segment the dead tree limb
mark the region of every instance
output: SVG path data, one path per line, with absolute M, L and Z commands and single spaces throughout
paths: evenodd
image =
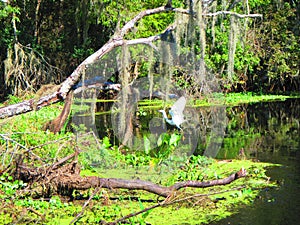
M 235 190 L 240 190 L 246 187 L 245 185 L 233 188 L 226 190 L 215 192 L 207 194 L 195 194 L 178 198 L 179 199 L 173 198 L 165 198 L 164 200 L 157 203 L 153 205 L 141 210 L 136 212 L 130 213 L 112 222 L 106 223 L 110 225 L 119 224 L 122 222 L 124 222 L 128 219 L 132 217 L 136 216 L 140 214 L 148 211 L 155 208 L 163 206 L 171 205 L 175 203 L 184 202 L 185 202 L 191 199 L 198 199 L 202 197 L 205 197 L 223 193 Z
M 80 176 L 80 168 L 76 160 L 70 163 L 66 163 L 69 159 L 74 158 L 79 153 L 75 153 L 65 158 L 54 165 L 49 167 L 37 168 L 29 168 L 20 164 L 17 169 L 15 177 L 29 183 L 29 184 L 37 182 L 41 183 L 44 188 L 43 192 L 50 194 L 49 189 L 51 189 L 54 194 L 58 193 L 59 194 L 70 193 L 74 190 L 85 190 L 98 187 L 112 189 L 143 190 L 160 196 L 167 197 L 171 195 L 175 192 L 183 188 L 189 187 L 198 188 L 204 188 L 219 185 L 227 185 L 235 180 L 246 176 L 246 170 L 242 168 L 237 172 L 232 174 L 225 178 L 208 181 L 185 181 L 176 183 L 173 185 L 168 187 L 159 185 L 149 181 L 137 180 L 130 180 L 111 178 L 102 178 L 95 176 L 90 176 L 84 177 Z
M 18 104 L 6 107 L 0 108 L 0 118 L 4 118 L 31 111 L 35 109 L 34 107 L 36 104 L 36 109 L 39 109 L 45 106 L 64 100 L 69 92 L 76 83 L 78 83 L 81 77 L 82 73 L 89 64 L 91 64 L 100 59 L 106 54 L 115 48 L 121 46 L 125 44 L 137 44 L 142 43 L 149 44 L 149 42 L 158 40 L 166 33 L 175 28 L 173 27 L 167 28 L 163 33 L 144 39 L 145 38 L 133 40 L 128 41 L 123 38 L 134 26 L 136 22 L 140 20 L 144 17 L 154 14 L 172 11 L 184 13 L 188 13 L 188 10 L 182 10 L 173 8 L 161 7 L 157 7 L 159 8 L 145 10 L 141 12 L 129 22 L 125 24 L 123 28 L 118 32 L 103 46 L 97 51 L 84 60 L 61 85 L 59 89 L 53 93 L 49 95 L 42 97 L 35 103 L 34 99 L 29 100 Z
M 237 172 L 232 174 L 226 178 L 209 181 L 203 181 L 205 182 L 197 181 L 189 181 L 179 182 L 169 187 L 161 186 L 148 181 L 136 180 L 111 179 L 101 178 L 99 180 L 100 186 L 108 188 L 123 188 L 131 190 L 144 190 L 161 196 L 166 197 L 170 195 L 174 192 L 181 189 L 186 187 L 203 188 L 219 185 L 225 185 L 230 183 L 237 179 L 241 178 L 246 176 L 246 171 L 243 169 L 241 169 Z
M 235 12 L 227 11 L 217 11 L 219 12 L 211 13 L 206 13 L 201 15 L 209 17 L 221 15 L 230 15 L 235 16 L 239 18 L 258 18 L 256 17 L 262 18 L 262 14 L 240 14 Z
M 148 211 L 161 206 L 165 204 L 162 203 L 158 203 L 154 205 L 146 208 L 137 212 L 131 213 L 121 218 L 116 220 L 116 221 L 109 223 L 108 223 L 109 225 L 120 224 L 120 223 L 125 221 L 130 218 L 136 216 L 140 214 Z

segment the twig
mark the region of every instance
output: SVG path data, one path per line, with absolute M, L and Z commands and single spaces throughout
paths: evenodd
M 75 157 L 80 153 L 76 151 L 77 152 L 72 153 L 72 154 L 65 157 L 61 159 L 57 162 L 52 165 L 49 169 L 50 169 L 52 170 L 57 168 L 57 167 L 70 159 L 74 158 Z
M 38 55 L 43 61 L 45 64 L 51 68 L 52 68 L 62 73 L 64 73 L 62 72 L 64 71 L 59 68 L 54 66 L 47 62 L 47 61 L 42 54 L 37 51 L 37 50 L 32 48 L 28 46 L 25 46 L 18 42 L 17 44 L 24 48 L 26 48 L 32 51 Z
M 6 145 L 7 151 L 8 149 L 8 141 L 15 143 L 18 146 L 25 149 L 25 150 L 22 154 L 26 153 L 30 153 L 32 155 L 37 159 L 41 161 L 45 161 L 44 160 L 34 153 L 31 151 L 37 148 L 40 148 L 47 145 L 54 143 L 56 143 L 64 139 L 71 137 L 70 135 L 66 137 L 63 137 L 59 139 L 52 141 L 47 142 L 43 144 L 36 146 L 35 146 L 28 148 L 25 146 L 19 143 L 13 139 L 8 137 L 7 138 L 8 134 L 0 134 L 0 138 L 1 136 L 7 142 Z M 25 133 L 23 133 L 19 132 L 10 134 L 8 135 L 17 134 L 23 134 Z M 15 151 L 15 149 L 13 152 L 14 155 Z
M 178 199 L 174 199 L 170 200 L 171 198 L 171 196 L 170 196 L 163 201 L 158 203 L 154 205 L 139 211 L 134 213 L 131 213 L 123 217 L 118 219 L 113 222 L 107 223 L 110 225 L 117 224 L 121 222 L 125 221 L 125 220 L 138 215 L 145 212 L 150 210 L 161 206 L 165 206 L 184 201 L 186 201 L 193 198 L 200 197 L 205 197 L 214 195 L 224 193 L 235 190 L 239 190 L 246 187 L 245 185 L 237 187 L 227 190 L 220 191 L 206 194 L 197 194 Z
M 44 221 L 45 220 L 45 216 L 36 210 L 31 207 L 30 207 L 26 209 L 34 213 L 43 219 L 41 220 Z
M 132 217 L 136 216 L 140 214 L 148 211 L 152 209 L 156 208 L 160 206 L 161 206 L 165 205 L 161 203 L 158 203 L 154 205 L 139 211 L 134 213 L 131 213 L 113 222 L 107 223 L 110 225 L 117 224 L 124 221 L 125 220 Z
M 23 148 L 27 150 L 29 149 L 25 146 L 19 143 L 13 139 L 12 139 L 8 137 L 7 138 L 7 134 L 0 134 L 0 138 L 1 137 L 5 140 L 6 140 L 10 141 Z
M 70 223 L 71 224 L 72 224 L 76 223 L 83 214 L 85 210 L 85 209 L 88 205 L 92 199 L 99 191 L 101 187 L 97 187 L 90 197 L 89 198 L 84 204 L 82 207 L 81 213 L 80 211 L 76 216 Z
M 27 150 L 29 149 L 27 147 L 23 145 L 11 138 L 7 137 L 8 134 L 0 134 L 0 137 L 6 141 L 6 153 L 5 151 L 2 161 L 3 166 L 5 163 L 5 157 L 6 159 L 5 155 L 8 154 L 9 148 L 8 143 L 9 141 L 16 144 L 14 147 L 12 153 L 11 151 L 11 156 L 9 164 L 12 162 L 12 159 L 14 155 L 17 150 L 17 148 L 18 146 Z
M 99 149 L 101 148 L 101 145 L 94 131 L 91 131 L 92 134 L 95 140 L 95 142 L 96 142 Z
M 214 192 L 205 194 L 195 194 L 191 196 L 188 196 L 184 198 L 176 200 L 173 200 L 169 202 L 164 204 L 165 205 L 167 205 L 180 202 L 183 201 L 185 201 L 193 198 L 200 197 L 204 197 L 220 194 L 229 192 L 235 190 L 240 190 L 246 187 L 247 186 L 243 185 L 241 186 L 235 187 L 227 190 L 219 191 Z
M 39 148 L 43 147 L 47 145 L 56 143 L 68 138 L 72 136 L 71 135 L 67 135 L 69 136 L 64 137 L 51 141 L 49 141 L 40 145 L 35 146 L 28 148 L 25 152 L 25 153 L 33 150 L 37 148 Z
M 128 45 L 143 44 L 144 44 L 148 45 L 156 50 L 158 49 L 153 45 L 153 41 L 154 42 L 161 39 L 164 35 L 174 30 L 175 30 L 176 26 L 175 25 L 171 25 L 165 29 L 161 34 L 156 35 L 145 38 L 141 38 L 130 40 L 125 40 L 124 43 Z

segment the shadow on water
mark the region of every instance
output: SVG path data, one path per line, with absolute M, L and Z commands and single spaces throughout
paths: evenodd
M 237 214 L 220 221 L 212 224 L 217 225 L 225 224 L 238 225 L 292 225 L 299 224 L 300 218 L 300 128 L 299 124 L 300 112 L 300 103 L 299 99 L 294 99 L 283 102 L 272 102 L 249 105 L 247 109 L 249 127 L 252 127 L 260 132 L 261 136 L 258 138 L 262 141 L 254 152 L 253 146 L 245 150 L 245 152 L 250 151 L 252 156 L 261 161 L 276 163 L 283 165 L 268 170 L 267 175 L 274 181 L 278 182 L 279 188 L 261 190 L 260 196 L 251 206 L 241 207 Z

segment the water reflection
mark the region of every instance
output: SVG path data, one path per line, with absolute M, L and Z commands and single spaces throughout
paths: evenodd
M 276 225 L 293 224 L 299 224 L 300 218 L 300 138 L 300 99 L 290 99 L 283 102 L 271 102 L 241 105 L 234 107 L 227 107 L 226 112 L 226 133 L 221 136 L 221 147 L 218 151 L 217 158 L 235 158 L 239 157 L 242 149 L 245 157 L 261 161 L 277 163 L 282 165 L 281 167 L 273 168 L 268 171 L 268 176 L 279 183 L 279 188 L 262 190 L 259 197 L 252 206 L 246 206 L 241 208 L 238 213 L 228 218 L 212 224 L 230 224 L 253 225 L 272 224 Z M 198 110 L 201 128 L 196 154 L 203 154 L 208 145 L 207 140 L 210 139 L 213 121 L 213 113 L 211 108 L 202 108 Z M 108 114 L 97 118 L 99 124 L 105 124 L 105 129 L 99 129 L 101 135 L 108 135 L 107 131 L 111 131 L 110 126 L 110 115 Z M 140 129 L 147 129 L 143 124 L 148 124 L 153 117 L 153 112 L 149 113 L 139 117 Z M 113 137 L 113 133 L 109 134 Z
M 213 224 L 227 224 L 260 225 L 264 224 L 289 225 L 299 224 L 300 218 L 300 149 L 300 127 L 299 123 L 300 113 L 300 103 L 299 99 L 293 99 L 283 102 L 274 102 L 254 104 L 247 106 L 247 124 L 249 136 L 240 137 L 240 143 L 244 143 L 245 152 L 249 157 L 256 158 L 257 160 L 282 164 L 280 167 L 269 169 L 267 175 L 280 184 L 278 189 L 270 189 L 262 190 L 260 196 L 251 207 L 245 207 L 240 209 L 238 213 L 233 216 Z M 254 139 L 252 134 L 259 134 Z

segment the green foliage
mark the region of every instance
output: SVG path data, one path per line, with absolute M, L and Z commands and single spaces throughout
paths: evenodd
M 265 174 L 266 170 L 263 168 L 271 164 L 259 163 L 254 163 L 250 161 L 236 161 L 229 163 L 224 163 L 220 162 L 200 156 L 194 156 L 179 170 L 175 170 L 170 185 L 174 182 L 189 179 L 189 177 L 182 177 L 183 172 L 201 175 L 200 180 L 205 180 L 221 178 L 225 177 L 243 167 L 248 171 L 248 178 L 244 178 L 236 181 L 229 185 L 202 189 L 185 190 L 186 193 L 194 194 L 195 203 L 189 204 L 187 200 L 148 211 L 127 220 L 129 224 L 144 224 L 148 223 L 155 224 L 167 224 L 182 223 L 187 220 L 192 224 L 206 223 L 222 219 L 236 212 L 238 208 L 242 203 L 244 205 L 251 204 L 258 194 L 258 190 L 264 187 L 271 187 L 275 185 L 267 181 L 269 179 Z M 11 223 L 15 222 L 15 217 L 23 212 L 23 217 L 17 221 L 22 224 L 29 223 L 56 224 L 69 224 L 82 209 L 82 204 L 78 202 L 68 202 L 55 195 L 49 199 L 33 199 L 29 197 L 23 197 L 19 198 L 15 191 L 24 188 L 24 184 L 17 181 L 13 181 L 9 175 L 5 174 L 0 177 L 0 202 L 4 203 L 2 208 L 5 213 L 0 213 L 0 218 L 2 222 Z M 93 199 L 82 215 L 76 223 L 79 224 L 97 224 L 104 221 L 108 222 L 113 221 L 121 217 L 144 209 L 156 203 L 146 200 L 151 200 L 156 199 L 154 195 L 146 193 L 117 190 L 111 191 L 103 189 Z M 182 193 L 178 192 L 175 200 L 179 200 Z M 203 195 L 209 195 L 208 199 L 204 200 Z M 204 194 L 198 198 L 197 194 Z M 183 200 L 187 196 L 182 196 Z M 135 199 L 131 198 L 134 194 Z M 111 197 L 116 200 L 110 200 Z M 177 210 L 173 210 L 175 206 Z
M 91 48 L 86 49 L 86 47 L 78 48 L 75 46 L 74 47 L 74 53 L 72 55 L 73 58 L 76 59 L 81 59 L 87 57 L 92 54 L 93 54 L 94 50 Z
M 194 104 L 196 106 L 206 106 L 221 105 L 234 106 L 242 104 L 248 104 L 261 102 L 274 101 L 284 101 L 290 98 L 298 98 L 300 97 L 298 93 L 295 93 L 295 95 L 271 95 L 273 94 L 264 95 L 260 93 L 250 92 L 244 92 L 242 93 L 229 93 L 225 95 L 216 93 L 212 95 L 209 101 L 206 99 L 200 99 L 202 100 L 197 99 Z
M 20 11 L 18 7 L 14 7 L 10 5 L 7 4 L 6 3 L 4 7 L 1 5 L 5 3 L 0 3 L 1 4 L 0 7 L 0 20 L 4 18 L 6 18 L 13 15 L 14 14 L 20 14 Z M 16 17 L 12 19 L 17 19 Z
M 4 119 L 9 122 L 2 121 L 0 125 L 0 133 L 3 135 L 0 139 L 0 148 L 5 150 L 0 153 L 2 163 L 5 165 L 11 162 L 12 158 L 20 154 L 24 155 L 24 152 L 31 148 L 31 151 L 38 152 L 37 154 L 44 157 L 42 158 L 47 162 L 51 161 L 55 158 L 64 156 L 69 153 L 73 152 L 73 147 L 71 143 L 67 145 L 61 145 L 61 142 L 65 142 L 69 140 L 74 135 L 70 133 L 60 133 L 54 134 L 48 131 L 44 131 L 41 129 L 47 121 L 56 117 L 60 111 L 57 107 L 53 107 L 43 108 L 41 110 L 28 113 L 17 116 L 13 119 Z
M 228 62 L 229 44 L 229 35 L 230 29 L 229 16 L 219 17 L 215 17 L 214 27 L 212 19 L 208 20 L 206 32 L 207 42 L 206 58 L 205 59 L 207 66 L 213 71 L 220 74 L 220 78 L 225 89 L 236 90 L 264 90 L 268 91 L 294 89 L 295 90 L 299 89 L 299 55 L 300 33 L 297 16 L 297 7 L 295 3 L 253 0 L 248 2 L 251 12 L 260 13 L 263 15 L 263 20 L 259 21 L 256 19 L 239 19 L 239 31 L 237 44 L 234 59 L 234 72 L 233 83 L 228 82 L 227 72 L 226 67 Z M 236 12 L 243 14 L 244 4 L 241 2 L 234 7 Z M 220 6 L 217 6 L 217 10 L 222 10 Z
M 260 47 L 257 52 L 259 57 L 263 59 L 257 69 L 256 76 L 254 76 L 255 81 L 261 83 L 257 85 L 264 89 L 269 89 L 269 91 L 277 90 L 296 89 L 299 87 L 299 75 L 300 51 L 298 46 L 300 45 L 300 36 L 299 38 L 300 30 L 298 25 L 299 23 L 299 18 L 297 19 L 297 7 L 291 3 L 286 2 L 278 3 L 273 2 L 262 8 L 258 8 L 263 12 L 269 12 L 264 15 L 264 19 L 258 31 L 256 38 L 261 40 Z
M 244 20 L 239 21 L 237 25 L 238 25 L 239 29 L 234 58 L 234 74 L 232 82 L 228 82 L 227 70 L 228 69 L 220 69 L 223 68 L 227 68 L 229 51 L 230 45 L 229 41 L 230 25 L 229 21 L 231 17 L 227 16 L 217 20 L 217 22 L 212 28 L 210 24 L 208 24 L 208 29 L 206 30 L 206 34 L 208 42 L 207 47 L 207 52 L 205 56 L 205 61 L 209 69 L 216 73 L 220 73 L 219 75 L 222 81 L 223 86 L 230 89 L 232 88 L 237 89 L 238 85 L 243 85 L 244 87 L 247 80 L 246 73 L 252 73 L 260 61 L 259 57 L 255 51 L 253 51 L 252 45 L 253 43 L 245 38 L 244 32 L 248 32 L 242 30 L 241 26 L 247 27 L 247 22 Z M 230 86 L 226 86 L 227 82 Z
M 181 168 L 178 172 L 169 179 L 169 184 L 180 181 L 192 180 L 196 180 L 201 181 L 205 178 L 207 178 L 207 174 L 206 173 L 209 165 L 213 164 L 213 160 L 201 155 L 198 156 L 192 155 L 189 159 Z
M 35 14 L 34 10 L 25 10 L 35 8 L 35 1 L 27 2 L 22 11 L 22 28 L 20 24 L 20 39 L 25 43 L 32 43 L 63 69 L 76 66 L 80 60 L 90 54 L 108 39 L 118 25 L 118 29 L 144 8 L 151 8 L 165 4 L 166 1 L 105 1 L 93 4 L 88 1 L 89 15 L 85 15 L 80 9 L 79 1 L 64 1 L 65 8 L 54 1 L 45 1 L 45 7 L 53 10 L 42 9 L 39 41 L 32 37 Z M 260 23 L 262 28 L 257 29 L 255 22 L 247 24 L 244 35 L 248 36 L 255 31 L 257 36 L 237 43 L 234 68 L 235 70 L 234 85 L 246 83 L 245 72 L 255 82 L 258 87 L 262 87 L 261 79 L 266 75 L 269 83 L 264 83 L 269 89 L 273 84 L 283 87 L 288 79 L 296 77 L 299 64 L 299 29 L 296 18 L 295 7 L 288 3 L 282 4 L 274 4 L 270 1 L 252 0 L 249 5 L 253 11 L 269 12 Z M 178 181 L 195 180 L 200 181 L 223 178 L 243 167 L 247 169 L 249 176 L 233 183 L 223 189 L 213 188 L 199 191 L 204 194 L 227 191 L 210 197 L 211 201 L 203 206 L 195 204 L 191 207 L 184 207 L 180 204 L 172 206 L 146 212 L 139 216 L 130 219 L 130 224 L 162 223 L 162 218 L 169 223 L 184 223 L 190 219 L 207 223 L 230 215 L 241 204 L 249 204 L 253 201 L 262 187 L 272 186 L 264 168 L 267 164 L 258 164 L 248 161 L 218 162 L 202 156 L 193 156 L 185 163 L 172 171 L 172 176 L 168 178 L 167 185 Z M 49 162 L 73 152 L 74 147 L 70 142 L 63 146 L 55 140 L 68 137 L 68 133 L 53 134 L 39 130 L 43 124 L 57 115 L 59 111 L 56 106 L 19 116 L 12 120 L 8 119 L 1 123 L 1 134 L 5 134 L 0 141 L 0 147 L 5 150 L 0 153 L 2 165 L 8 164 L 14 154 L 23 154 L 23 146 L 36 152 Z M 82 166 L 95 173 L 95 167 L 116 168 L 121 165 L 132 168 L 157 165 L 175 150 L 182 136 L 179 132 L 161 134 L 157 141 L 157 147 L 153 149 L 147 136 L 143 136 L 144 144 L 144 151 L 131 151 L 113 146 L 108 137 L 96 141 L 94 137 L 81 138 L 92 144 L 87 149 L 82 146 L 83 151 L 79 159 Z M 26 216 L 22 217 L 20 223 L 69 224 L 76 214 L 82 210 L 81 205 L 76 206 L 72 203 L 67 203 L 55 196 L 47 201 L 23 197 L 18 199 L 17 192 L 27 186 L 22 181 L 14 180 L 9 174 L 3 174 L 0 178 L 0 201 L 5 207 L 5 213 L 0 212 L 0 220 L 7 224 L 14 223 L 15 214 L 27 212 Z M 98 201 L 88 208 L 77 224 L 87 224 L 100 223 L 104 220 L 112 221 L 128 213 L 146 208 L 149 204 L 140 200 L 125 199 L 123 192 L 117 193 L 121 196 L 117 201 L 109 202 L 111 192 L 104 191 L 93 199 Z M 206 31 L 208 39 L 206 61 L 209 68 L 219 73 L 221 80 L 226 81 L 226 71 L 222 70 L 228 61 L 229 19 L 223 16 L 213 29 L 208 23 Z M 240 149 L 249 147 L 260 135 L 259 131 L 241 126 L 246 114 L 228 111 L 229 119 L 228 128 L 231 132 L 224 139 L 225 150 L 222 154 L 227 157 L 236 157 Z M 138 30 L 125 38 L 147 37 L 160 32 L 174 21 L 174 13 L 149 16 L 138 24 Z M 1 60 L 6 52 L 2 49 L 12 43 L 11 15 L 20 13 L 20 9 L 7 6 L 0 10 L 0 19 L 4 26 L 1 29 Z M 288 98 L 284 96 L 258 96 L 252 92 L 242 95 L 228 94 L 226 100 L 217 95 L 218 104 L 231 104 L 268 99 Z M 281 143 L 289 139 L 289 133 L 296 129 L 298 124 L 295 120 L 295 127 L 281 126 L 273 143 Z M 146 76 L 149 64 L 145 63 L 141 65 L 141 76 Z M 9 104 L 18 103 L 20 99 L 9 95 Z M 178 80 L 179 85 L 188 88 L 190 84 L 182 80 Z M 38 214 L 28 210 L 32 208 L 46 217 L 41 221 Z M 173 1 L 173 6 L 182 6 L 182 1 Z M 76 13 L 76 24 L 64 23 L 73 19 Z M 182 48 L 182 54 L 188 54 L 190 47 Z M 138 114 L 146 116 L 146 112 L 141 107 Z M 240 13 L 242 1 L 235 10 Z M 195 45 L 195 52 L 200 53 L 200 47 Z M 277 121 L 267 120 L 270 126 Z M 87 130 L 82 125 L 76 130 Z M 143 193 L 139 195 L 144 198 L 149 196 Z M 207 105 L 209 101 L 205 100 L 201 104 Z M 253 46 L 259 42 L 261 46 Z M 90 36 L 86 37 L 85 30 Z M 4 136 L 12 140 L 7 141 Z M 226 201 L 219 201 L 225 197 Z M 52 144 L 43 144 L 54 141 Z M 198 193 L 197 189 L 191 191 Z
M 157 149 L 154 150 L 153 155 L 156 157 L 160 159 L 164 159 L 168 157 L 174 150 L 177 146 L 181 138 L 181 134 L 174 133 L 168 134 L 170 133 L 162 133 L 159 137 L 157 141 Z
M 237 43 L 234 60 L 234 71 L 232 83 L 228 82 L 227 70 L 229 47 L 230 15 L 221 15 L 213 17 L 205 17 L 206 46 L 205 53 L 205 61 L 209 69 L 220 79 L 224 89 L 233 90 L 277 90 L 299 89 L 299 41 L 298 10 L 295 2 L 279 2 L 255 0 L 245 2 L 241 1 L 229 10 L 242 14 L 249 13 L 245 10 L 249 7 L 251 13 L 263 13 L 263 20 L 250 18 L 238 19 L 239 31 L 237 35 Z M 127 22 L 143 10 L 163 6 L 167 1 L 160 0 L 150 1 L 137 0 L 133 1 L 75 1 L 67 0 L 63 2 L 49 1 L 43 2 L 38 12 L 34 11 L 37 9 L 37 1 L 29 1 L 25 3 L 18 1 L 10 4 L 0 3 L 0 20 L 3 25 L 0 29 L 0 58 L 3 62 L 7 55 L 7 48 L 13 47 L 15 36 L 12 26 L 12 20 L 21 21 L 17 25 L 17 40 L 25 46 L 30 45 L 34 51 L 38 50 L 51 64 L 59 67 L 67 76 L 85 58 L 109 40 L 115 31 L 119 29 Z M 171 12 L 147 16 L 139 22 L 135 28 L 127 35 L 126 39 L 132 39 L 151 36 L 159 33 L 175 21 L 175 13 Z M 194 50 L 197 58 L 201 58 L 201 45 L 199 39 L 199 27 L 195 27 L 197 37 L 194 37 L 194 41 L 181 49 L 182 56 L 189 56 L 190 50 Z M 140 76 L 146 76 L 148 69 L 147 62 L 142 62 L 139 73 Z M 184 1 L 172 0 L 172 7 L 188 8 Z M 216 10 L 223 10 L 229 7 L 230 2 L 217 3 Z M 53 80 L 58 82 L 62 80 L 64 75 L 59 72 Z M 183 83 L 184 88 L 188 88 L 194 84 Z M 0 74 L 1 78 L 5 74 Z
M 115 155 L 112 153 L 114 152 L 112 146 L 108 137 L 104 137 L 102 141 L 98 142 L 93 135 L 84 136 L 79 138 L 81 139 L 78 144 L 81 150 L 83 150 L 82 154 L 80 154 L 80 158 L 82 167 L 86 169 L 92 169 L 93 167 L 100 168 L 112 168 L 116 166 L 116 162 Z M 85 143 L 89 143 L 88 147 Z
M 8 97 L 8 101 L 7 99 L 6 104 L 10 105 L 15 104 L 23 101 L 22 100 L 20 97 L 12 95 L 9 95 Z
M 22 181 L 17 180 L 13 180 L 13 177 L 6 173 L 5 173 L 0 176 L 0 199 L 6 199 L 15 198 L 16 192 L 18 189 L 25 188 L 27 184 Z
M 19 21 L 20 11 L 19 7 L 6 4 L 1 1 L 0 4 L 0 24 L 1 22 L 0 31 L 0 57 L 1 63 L 6 57 L 6 53 L 7 48 L 11 48 L 13 45 L 15 41 L 15 36 L 13 28 L 12 21 L 20 22 Z M 3 77 L 2 71 L 0 74 L 0 79 L 2 75 Z M 2 78 L 1 81 L 2 83 Z
M 249 175 L 245 178 L 239 179 L 229 185 L 200 189 L 186 189 L 176 193 L 176 199 L 182 198 L 186 199 L 186 194 L 194 195 L 195 202 L 185 201 L 161 208 L 151 210 L 134 217 L 127 221 L 130 224 L 144 224 L 148 223 L 157 224 L 161 223 L 168 224 L 183 223 L 188 220 L 192 224 L 207 223 L 221 219 L 236 212 L 241 205 L 251 204 L 258 195 L 261 188 L 274 186 L 266 175 L 265 167 L 272 165 L 263 163 L 255 163 L 247 160 L 219 161 L 201 156 L 191 156 L 186 162 L 181 164 L 179 169 L 168 165 L 169 173 L 162 169 L 159 175 L 161 185 L 171 185 L 177 182 L 191 180 L 205 181 L 224 178 L 244 167 Z M 117 146 L 113 146 L 108 137 L 99 140 L 99 146 L 92 137 L 82 139 L 82 143 L 91 142 L 86 152 L 84 146 L 80 146 L 81 152 L 79 160 L 83 167 L 90 169 L 81 175 L 100 176 L 97 172 L 97 163 L 106 166 L 105 170 L 112 173 L 110 177 L 118 176 L 124 179 L 138 177 L 143 180 L 146 173 L 152 181 L 157 175 L 151 167 L 153 163 L 157 165 L 161 160 L 169 156 L 176 148 L 181 137 L 180 132 L 162 134 L 157 141 L 158 147 L 154 150 L 150 148 L 149 142 L 145 142 L 144 151 L 132 151 L 124 149 L 120 150 Z M 77 202 L 66 202 L 55 195 L 47 200 L 41 199 L 37 200 L 25 196 L 19 197 L 19 191 L 27 186 L 22 182 L 13 180 L 7 173 L 0 177 L 0 202 L 4 204 L 5 214 L 0 213 L 0 220 L 9 223 L 15 223 L 14 217 L 27 209 L 20 223 L 69 224 L 82 209 L 82 204 Z M 95 224 L 104 221 L 113 221 L 125 215 L 142 210 L 156 203 L 147 200 L 157 199 L 153 195 L 143 192 L 102 189 L 92 200 L 77 224 Z M 29 148 L 47 142 L 46 137 L 50 140 L 68 135 L 64 134 L 56 135 L 42 132 L 38 134 L 35 129 L 36 141 L 30 133 L 35 126 L 40 127 L 46 118 L 55 116 L 59 111 L 53 106 L 46 110 L 42 110 L 18 117 L 16 125 L 13 120 L 1 127 L 1 134 L 10 129 L 14 132 L 11 137 Z M 244 130 L 239 128 L 243 115 L 234 109 L 228 111 L 229 117 L 229 128 L 233 133 L 235 140 L 239 140 L 239 143 L 247 147 L 242 137 L 256 138 L 254 130 Z M 53 152 L 51 157 L 56 157 L 58 145 L 54 145 L 44 153 L 42 149 L 36 149 L 34 153 L 48 157 L 47 152 Z M 253 94 L 241 96 L 232 94 L 231 98 L 248 100 L 257 97 Z M 74 193 L 74 197 L 83 196 L 87 198 L 91 192 L 79 193 Z M 282 126 L 281 133 L 286 134 L 292 130 Z M 272 120 L 267 122 L 271 125 L 277 122 Z M 120 166 L 124 166 L 124 172 L 120 171 Z M 128 175 L 130 167 L 134 173 Z M 69 153 L 62 151 L 62 156 Z M 137 200 L 130 198 L 137 195 Z M 230 149 L 235 145 L 228 145 Z M 38 214 L 44 215 L 42 219 Z M 27 122 L 27 128 L 23 123 Z M 16 133 L 22 130 L 22 134 Z M 282 138 L 288 139 L 288 135 Z M 142 167 L 142 171 L 136 170 Z M 203 201 L 203 195 L 207 197 Z M 167 178 L 162 179 L 162 175 Z M 200 193 L 201 197 L 197 197 Z M 271 197 L 268 201 L 272 201 Z
M 163 6 L 167 2 L 163 0 L 159 0 L 151 1 L 150 0 L 144 1 L 139 0 L 131 1 L 122 1 L 102 1 L 101 4 L 96 5 L 95 13 L 97 13 L 98 21 L 105 26 L 111 28 L 109 29 L 114 29 L 116 25 L 119 26 L 115 29 L 118 29 L 124 25 L 125 23 L 129 21 L 140 12 L 143 10 Z M 148 16 L 140 21 L 135 32 L 133 34 L 129 34 L 127 38 L 135 38 L 146 37 L 151 36 L 160 32 L 166 28 L 174 19 L 174 14 L 160 14 L 158 15 L 152 15 Z M 172 3 L 173 6 L 179 7 L 183 5 L 181 1 L 177 0 Z

